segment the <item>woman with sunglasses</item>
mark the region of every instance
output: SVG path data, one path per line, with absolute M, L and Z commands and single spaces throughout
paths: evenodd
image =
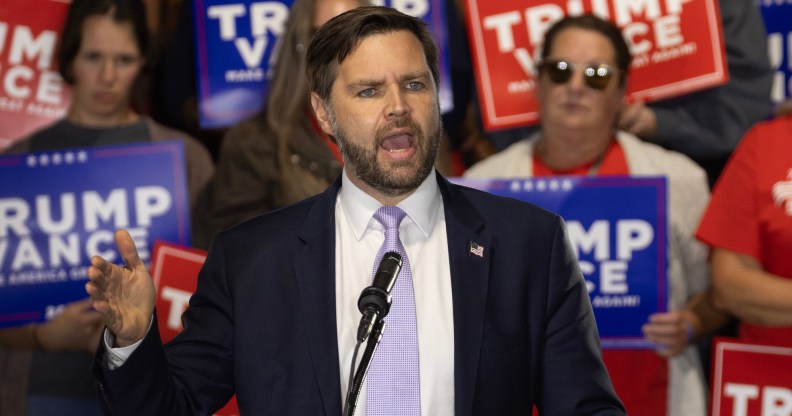
M 643 328 L 645 337 L 658 346 L 657 350 L 604 350 L 603 356 L 619 396 L 623 401 L 629 414 L 705 416 L 707 395 L 704 375 L 694 341 L 714 332 L 726 318 L 713 309 L 708 299 L 709 276 L 706 248 L 693 238 L 693 232 L 707 202 L 709 193 L 704 171 L 685 156 L 642 141 L 630 134 L 615 130 L 616 122 L 623 107 L 628 70 L 631 59 L 628 47 L 617 28 L 611 23 L 591 15 L 563 18 L 547 31 L 538 69 L 538 94 L 541 112 L 541 130 L 466 170 L 465 176 L 520 178 L 539 176 L 572 175 L 598 176 L 602 175 L 667 176 L 669 186 L 669 301 L 666 313 L 653 314 Z

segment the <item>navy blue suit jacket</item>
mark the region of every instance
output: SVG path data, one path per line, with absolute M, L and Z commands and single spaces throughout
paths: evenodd
M 183 319 L 185 330 L 164 348 L 155 325 L 126 363 L 116 370 L 107 370 L 100 359 L 106 352 L 100 347 L 94 372 L 107 410 L 121 415 L 209 415 L 236 393 L 242 415 L 341 415 L 342 409 L 338 345 L 336 332 L 334 207 L 340 180 L 325 192 L 290 207 L 268 213 L 218 234 L 199 277 L 198 288 Z M 601 359 L 598 336 L 585 285 L 559 217 L 532 205 L 451 184 L 438 175 L 446 217 L 453 302 L 454 334 L 455 408 L 456 415 L 530 415 L 534 403 L 545 415 L 624 415 Z M 471 241 L 485 248 L 482 257 L 469 254 Z

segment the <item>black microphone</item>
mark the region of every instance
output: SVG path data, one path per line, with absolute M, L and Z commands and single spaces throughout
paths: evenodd
M 369 336 L 375 323 L 383 318 L 388 314 L 391 303 L 391 297 L 390 293 L 402 266 L 402 256 L 397 252 L 390 251 L 384 254 L 373 279 L 373 284 L 362 291 L 358 301 L 358 308 L 363 314 L 358 329 L 357 340 L 362 343 Z

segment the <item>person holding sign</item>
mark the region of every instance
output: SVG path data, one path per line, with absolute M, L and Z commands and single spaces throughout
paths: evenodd
M 704 171 L 683 155 L 641 141 L 631 134 L 615 130 L 616 121 L 623 106 L 629 65 L 631 58 L 628 47 L 619 30 L 612 23 L 591 14 L 561 19 L 547 31 L 538 72 L 538 89 L 541 113 L 541 131 L 478 163 L 465 172 L 467 177 L 502 178 L 521 178 L 561 175 L 609 175 L 664 176 L 668 177 L 669 261 L 669 312 L 653 314 L 643 328 L 645 337 L 658 346 L 656 351 L 626 350 L 604 350 L 603 355 L 617 391 L 630 414 L 649 415 L 705 415 L 707 395 L 703 371 L 694 343 L 698 339 L 711 333 L 723 323 L 721 317 L 711 318 L 708 296 L 709 276 L 706 260 L 707 249 L 693 238 L 693 231 L 708 200 L 708 188 Z
M 57 52 L 59 71 L 71 88 L 71 103 L 65 118 L 15 143 L 7 152 L 17 153 L 179 139 L 184 145 L 186 159 L 188 188 L 192 205 L 196 207 L 199 194 L 213 173 L 213 164 L 208 152 L 199 142 L 183 133 L 169 129 L 136 112 L 130 105 L 136 82 L 146 66 L 149 42 L 144 3 L 138 0 L 73 0 L 69 8 Z M 14 383 L 1 383 L 21 390 L 2 397 L 23 398 L 27 389 L 27 414 L 89 415 L 101 413 L 90 374 L 92 355 L 96 348 L 102 326 L 101 316 L 92 310 L 90 301 L 86 299 L 65 306 L 61 314 L 45 323 L 0 331 L 0 345 L 16 350 L 13 360 L 25 363 L 32 352 L 29 368 L 18 367 L 19 374 L 0 371 L 4 377 L 15 377 Z
M 713 282 L 716 304 L 740 318 L 739 339 L 749 343 L 792 347 L 792 261 L 790 255 L 792 248 L 792 153 L 792 116 L 787 115 L 756 125 L 745 135 L 715 186 L 712 198 L 697 231 L 697 237 L 712 247 L 711 263 L 713 271 Z
M 137 112 L 132 105 L 132 98 L 142 74 L 146 69 L 150 46 L 144 3 L 133 0 L 104 0 L 98 1 L 78 0 L 72 2 L 67 15 L 57 53 L 59 72 L 71 90 L 71 102 L 65 118 L 14 143 L 5 153 L 19 153 L 170 140 L 182 141 L 184 147 L 187 183 L 193 218 L 197 216 L 196 211 L 201 194 L 214 173 L 214 165 L 207 149 L 197 140 L 183 132 L 168 128 Z M 194 241 L 195 247 L 205 247 L 209 241 Z M 193 221 L 193 235 L 200 236 L 201 232 Z
M 127 232 L 118 231 L 116 242 L 126 264 L 123 268 L 94 256 L 86 289 L 108 326 L 94 368 L 108 408 L 119 414 L 210 414 L 235 394 L 242 415 L 341 415 L 360 317 L 357 303 L 362 290 L 371 288 L 373 271 L 382 269 L 375 260 L 381 245 L 402 260 L 385 329 L 357 404 L 366 414 L 489 415 L 528 415 L 534 403 L 542 415 L 625 415 L 600 358 L 596 326 L 585 286 L 560 217 L 532 205 L 451 184 L 433 169 L 442 133 L 439 104 L 437 50 L 425 23 L 389 7 L 355 8 L 328 21 L 315 34 L 306 52 L 312 105 L 322 131 L 336 139 L 345 164 L 341 176 L 323 194 L 263 215 L 216 234 L 198 279 L 198 287 L 183 318 L 184 330 L 163 348 L 158 335 L 153 284 Z M 384 410 L 396 405 L 413 411 Z M 392 349 L 399 344 L 408 354 Z
M 650 103 L 636 103 L 625 106 L 618 120 L 619 128 L 636 135 L 644 140 L 687 155 L 706 170 L 710 185 L 714 184 L 729 157 L 746 131 L 754 124 L 767 118 L 772 112 L 771 89 L 774 74 L 770 64 L 764 23 L 757 2 L 749 0 L 719 0 L 720 12 L 729 77 L 727 84 L 679 97 Z
M 311 37 L 318 27 L 337 14 L 369 3 L 362 0 L 295 0 L 290 9 L 284 32 L 281 37 L 273 75 L 269 82 L 266 106 L 259 114 L 238 124 L 226 133 L 222 141 L 216 174 L 208 189 L 208 206 L 204 219 L 209 236 L 261 213 L 293 203 L 322 192 L 341 172 L 341 158 L 335 143 L 321 130 L 312 112 L 308 82 L 305 73 L 305 53 Z

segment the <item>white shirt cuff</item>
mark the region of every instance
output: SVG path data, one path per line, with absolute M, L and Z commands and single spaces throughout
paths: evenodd
M 103 338 L 107 353 L 105 359 L 106 366 L 111 370 L 117 369 L 124 364 L 129 357 L 139 346 L 143 342 L 143 338 L 135 343 L 125 347 L 113 348 L 112 346 L 115 340 L 115 335 L 105 327 Z M 147 332 L 150 331 L 153 323 L 153 317 L 152 315 Z

